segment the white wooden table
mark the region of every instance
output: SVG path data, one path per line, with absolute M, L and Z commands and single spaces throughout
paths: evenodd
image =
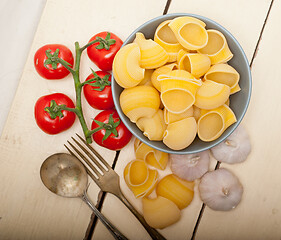
M 101 2 L 96 0 L 56 0 L 26 1 L 17 1 L 17 8 L 13 8 L 7 1 L 1 1 L 1 28 L 4 32 L 1 36 L 1 46 L 5 48 L 1 60 L 0 125 L 2 132 L 0 143 L 0 239 L 81 239 L 85 237 L 95 239 L 113 239 L 101 223 L 91 218 L 91 213 L 87 206 L 79 199 L 68 199 L 57 196 L 48 191 L 41 182 L 39 174 L 40 167 L 45 158 L 56 152 L 67 152 L 62 145 L 76 132 L 81 132 L 78 120 L 70 130 L 55 136 L 46 135 L 36 125 L 33 115 L 34 103 L 40 96 L 54 92 L 62 92 L 74 98 L 73 83 L 70 76 L 60 81 L 47 81 L 39 77 L 33 68 L 33 57 L 36 50 L 45 43 L 63 43 L 73 51 L 75 41 L 85 44 L 95 33 L 106 30 L 114 32 L 124 40 L 138 26 L 150 19 L 163 14 L 165 10 L 169 13 L 183 12 L 199 14 L 219 22 L 235 36 L 242 46 L 251 64 L 253 80 L 253 91 L 249 108 L 242 123 L 250 134 L 253 150 L 246 162 L 232 166 L 224 164 L 220 166 L 230 169 L 238 176 L 244 187 L 243 199 L 237 209 L 229 212 L 216 212 L 207 207 L 202 209 L 202 204 L 197 190 L 192 204 L 182 212 L 182 219 L 177 223 L 160 231 L 167 239 L 281 239 L 281 173 L 281 150 L 280 146 L 281 138 L 280 74 L 281 36 L 281 2 L 277 0 L 216 0 L 212 1 L 204 0 L 153 0 L 132 1 L 125 0 Z M 148 235 L 137 220 L 132 215 L 114 196 L 107 194 L 102 203 L 102 212 L 130 239 L 149 239 Z M 132 142 L 119 153 L 115 169 L 122 177 L 124 166 L 134 158 Z M 3 20 L 15 15 L 24 16 L 19 9 L 32 10 L 28 19 L 14 20 L 6 27 Z M 140 202 L 134 198 L 121 177 L 121 186 L 125 194 L 137 209 L 141 210 Z M 113 163 L 116 153 L 93 144 L 108 162 Z M 83 54 L 81 75 L 84 79 L 89 73 L 89 67 L 97 69 Z M 92 181 L 88 192 L 91 199 L 97 203 L 99 189 Z M 88 107 L 84 101 L 86 115 L 90 119 L 99 112 Z M 16 41 L 15 35 L 24 41 L 23 45 Z M 14 59 L 19 48 L 20 58 Z M 40 21 L 35 34 L 36 25 L 41 14 Z M 25 37 L 24 30 L 29 33 Z M 212 166 L 216 165 L 213 159 Z

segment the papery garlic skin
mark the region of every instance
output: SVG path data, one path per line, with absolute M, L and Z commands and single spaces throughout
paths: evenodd
M 203 176 L 209 169 L 210 158 L 209 155 L 209 150 L 201 152 L 194 154 L 186 154 L 182 155 L 176 154 L 170 154 L 171 168 L 172 172 L 179 177 L 185 180 L 189 181 L 193 181 Z
M 232 173 L 226 169 L 222 168 L 220 169 L 206 173 L 201 179 L 199 185 L 199 189 L 200 197 L 205 204 L 209 207 L 214 210 L 221 211 L 228 211 L 235 208 L 240 202 L 242 197 L 243 191 L 243 187 L 238 178 Z
M 251 145 L 249 137 L 247 132 L 244 127 L 240 125 L 228 138 L 221 143 L 211 149 L 212 154 L 216 160 L 230 164 L 239 163 L 245 161 L 251 151 Z

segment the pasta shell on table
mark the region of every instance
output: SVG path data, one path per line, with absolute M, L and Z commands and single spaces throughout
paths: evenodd
M 173 174 L 170 174 L 161 179 L 157 185 L 156 190 L 157 195 L 160 196 L 164 197 L 172 201 L 177 205 L 179 209 L 183 209 L 187 207 L 192 201 L 194 196 L 194 185 L 195 185 L 194 181 L 187 181 L 180 178 Z
M 158 179 L 158 174 L 157 170 L 149 169 L 144 161 L 140 160 L 133 160 L 127 164 L 124 170 L 124 178 L 127 185 L 133 193 L 137 199 L 148 195 L 154 190 Z
M 202 85 L 197 91 L 195 97 L 195 101 L 194 105 L 200 108 L 201 109 L 208 109 L 208 110 L 216 108 L 222 105 L 226 102 L 229 97 L 230 93 L 230 87 L 224 84 L 213 82 L 215 81 L 206 80 L 206 81 L 202 83 Z
M 231 125 L 237 121 L 236 117 L 234 113 L 228 106 L 224 104 L 224 105 L 212 110 L 205 110 L 205 113 L 202 114 L 198 121 L 198 135 L 201 140 L 207 142 L 212 141 L 220 137 L 225 130 Z
M 179 150 L 183 149 L 187 147 L 192 143 L 196 136 L 197 132 L 197 125 L 196 121 L 194 117 L 190 117 L 183 119 L 170 124 L 169 123 L 166 130 L 164 133 L 163 143 L 170 148 L 174 150 Z
M 240 77 L 239 73 L 231 66 L 227 64 L 223 63 L 221 64 L 216 64 L 212 66 L 211 67 L 206 73 L 204 77 L 205 80 L 210 80 L 215 82 L 224 84 L 229 86 L 231 90 L 234 89 L 237 85 L 239 81 Z
M 198 52 L 203 54 L 207 54 L 211 60 L 212 65 L 220 63 L 225 63 L 229 61 L 233 56 L 233 55 L 230 49 L 229 49 L 227 41 L 225 37 L 222 33 L 217 30 L 212 29 L 208 29 L 210 30 L 207 30 L 208 36 L 208 42 L 206 46 L 198 50 Z
M 153 148 L 142 142 L 138 139 L 136 139 L 134 143 L 134 145 L 135 155 L 137 159 L 143 160 L 149 165 L 161 170 L 164 170 L 166 167 L 168 162 L 169 156 L 169 154 L 165 152 L 160 151 Z
M 138 32 L 134 41 L 136 43 L 137 43 L 140 48 L 141 56 L 140 61 L 140 65 L 142 68 L 149 69 L 154 69 L 159 67 L 162 66 L 167 63 L 169 59 L 169 55 L 168 54 L 163 47 L 162 47 L 157 43 L 151 39 L 146 39 L 143 33 Z
M 143 85 L 144 86 L 138 86 L 130 88 L 124 89 L 120 95 L 120 105 L 123 112 L 132 122 L 136 123 L 137 120 L 142 117 L 151 117 L 158 111 L 160 104 L 160 98 L 159 93 L 155 88 L 151 86 L 147 86 Z
M 211 65 L 211 61 L 209 57 L 207 55 L 198 53 L 186 53 L 180 58 L 179 56 L 178 61 L 178 68 L 182 70 L 185 70 L 191 73 L 194 77 L 199 78 L 202 76 L 210 69 Z
M 160 67 L 154 70 L 151 76 L 151 80 L 152 84 L 159 92 L 161 91 L 161 87 L 160 83 L 157 78 L 158 78 L 159 75 L 166 74 L 172 71 L 173 70 L 177 69 L 177 64 L 175 63 L 170 63 L 172 64 L 168 64 Z
M 169 58 L 168 62 L 172 62 L 176 61 L 177 55 L 178 52 L 183 48 L 179 42 L 178 41 L 175 35 L 171 29 L 168 25 L 172 20 L 167 20 L 163 22 L 157 27 L 157 28 L 155 32 L 154 39 L 154 41 L 163 47 L 167 52 L 169 56 Z
M 180 44 L 185 48 L 189 50 L 195 50 L 200 49 L 206 46 L 208 41 L 208 35 L 206 30 L 205 27 L 206 26 L 204 22 L 196 18 L 192 17 L 178 17 L 174 19 L 167 25 L 172 29 L 172 30 Z
M 154 228 L 161 229 L 165 228 L 175 223 L 180 220 L 181 215 L 181 211 L 175 203 L 168 199 L 160 196 L 156 196 L 158 197 L 152 199 L 150 198 L 142 198 L 143 214 L 143 216 L 148 225 Z
M 130 43 L 121 48 L 117 53 L 114 59 L 113 64 L 113 74 L 116 81 L 121 87 L 126 88 L 133 87 L 137 85 L 143 80 L 145 72 L 145 69 L 140 67 L 140 62 L 141 54 L 139 46 L 135 43 Z
M 185 111 L 181 113 L 177 114 L 169 112 L 165 107 L 164 109 L 164 120 L 166 124 L 169 124 L 183 119 L 188 117 L 192 117 L 193 115 L 193 106 L 192 106 Z
M 164 111 L 160 109 L 151 117 L 145 117 L 139 118 L 136 122 L 137 127 L 138 127 L 149 140 L 156 141 L 161 141 L 163 138 L 164 131 L 166 130 L 166 124 L 164 120 Z

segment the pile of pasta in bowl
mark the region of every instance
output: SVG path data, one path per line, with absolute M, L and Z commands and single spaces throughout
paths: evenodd
M 151 141 L 162 141 L 171 150 L 181 150 L 187 148 L 194 140 L 197 135 L 202 142 L 210 142 L 219 138 L 227 128 L 237 121 L 235 114 L 229 106 L 229 96 L 240 91 L 239 81 L 240 76 L 237 70 L 227 63 L 233 56 L 225 37 L 221 32 L 215 29 L 206 29 L 206 24 L 200 19 L 189 16 L 180 16 L 164 21 L 158 25 L 154 34 L 154 39 L 149 39 L 141 32 L 136 32 L 134 41 L 122 47 L 117 54 L 113 63 L 113 73 L 115 81 L 123 88 L 119 98 L 121 110 L 143 133 Z

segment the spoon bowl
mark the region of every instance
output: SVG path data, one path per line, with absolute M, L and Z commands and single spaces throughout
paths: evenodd
M 80 198 L 92 209 L 95 214 L 101 221 L 110 232 L 115 239 L 127 240 L 127 238 L 100 212 L 90 200 L 87 194 L 88 179 L 88 175 L 84 166 L 75 156 L 65 153 L 57 153 L 48 157 L 43 163 L 40 169 L 40 176 L 43 183 L 50 191 L 62 197 L 75 198 L 75 197 Z
M 87 187 L 88 181 L 87 173 L 82 163 L 75 157 L 69 154 L 63 153 L 59 153 L 52 155 L 45 160 L 42 165 L 40 170 L 40 174 L 42 181 L 47 188 L 54 193 L 63 197 L 82 197 Z

